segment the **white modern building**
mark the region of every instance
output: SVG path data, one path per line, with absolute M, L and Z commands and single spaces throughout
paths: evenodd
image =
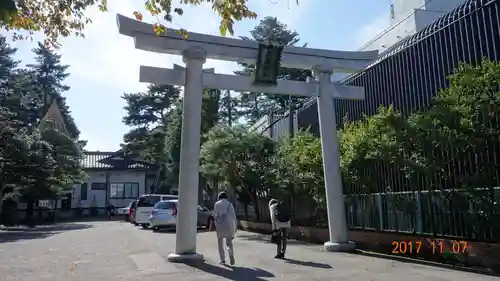
M 467 1 L 465 0 L 391 0 L 388 23 L 390 27 L 378 34 L 374 34 L 374 38 L 358 49 L 361 50 L 378 50 L 382 52 L 386 50 L 394 44 L 401 40 L 422 30 L 426 27 L 434 22 L 441 17 L 452 11 L 460 5 Z

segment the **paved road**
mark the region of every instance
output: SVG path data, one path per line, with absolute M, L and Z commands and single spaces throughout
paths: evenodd
M 76 223 L 36 228 L 29 231 L 0 231 L 0 281 L 40 281 L 44 280 L 57 281 L 78 281 L 111 280 L 130 281 L 139 280 L 184 281 L 235 280 L 239 281 L 284 280 L 290 281 L 299 280 L 317 281 L 321 280 L 358 281 L 382 280 L 413 281 L 474 281 L 493 280 L 500 281 L 500 278 L 370 257 L 352 254 L 322 252 L 320 246 L 293 241 L 289 247 L 288 254 L 289 260 L 273 260 L 274 245 L 267 243 L 267 237 L 247 232 L 239 232 L 235 244 L 237 263 L 234 268 L 219 266 L 213 233 L 200 233 L 198 237 L 198 251 L 205 254 L 206 263 L 193 265 L 173 264 L 166 261 L 166 256 L 174 249 L 175 233 L 154 233 L 123 222 L 93 222 L 91 223 Z

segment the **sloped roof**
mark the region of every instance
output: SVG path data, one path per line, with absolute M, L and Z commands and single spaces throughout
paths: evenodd
M 50 121 L 55 122 L 60 132 L 66 135 L 69 135 L 69 133 L 66 126 L 66 121 L 62 114 L 59 106 L 56 100 L 54 100 L 51 104 L 45 105 L 42 109 L 42 113 L 43 113 L 42 117 L 39 122 L 39 126 L 43 123 L 50 120 Z
M 84 169 L 107 170 L 116 170 L 139 169 L 143 169 L 152 170 L 156 169 L 156 165 L 154 164 L 136 160 L 130 158 L 124 155 L 120 152 L 111 152 L 89 151 L 85 151 L 84 156 L 82 160 L 82 165 Z

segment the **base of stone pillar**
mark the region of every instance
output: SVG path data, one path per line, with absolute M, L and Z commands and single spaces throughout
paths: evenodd
M 172 253 L 168 255 L 167 259 L 169 262 L 178 263 L 191 262 L 196 261 L 203 261 L 204 259 L 203 255 L 198 253 L 190 254 L 178 254 Z
M 324 245 L 324 250 L 330 252 L 352 252 L 356 250 L 356 246 L 354 242 L 350 241 L 341 243 L 337 242 L 325 242 Z

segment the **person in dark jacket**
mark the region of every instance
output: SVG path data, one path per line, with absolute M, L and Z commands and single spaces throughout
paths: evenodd
M 108 206 L 108 212 L 110 220 L 115 220 L 115 213 L 116 211 L 115 206 L 110 203 Z
M 274 198 L 269 201 L 269 206 L 273 235 L 276 236 L 277 252 L 275 258 L 284 259 L 287 245 L 288 232 L 291 227 L 291 215 L 289 210 L 284 202 L 280 202 Z

